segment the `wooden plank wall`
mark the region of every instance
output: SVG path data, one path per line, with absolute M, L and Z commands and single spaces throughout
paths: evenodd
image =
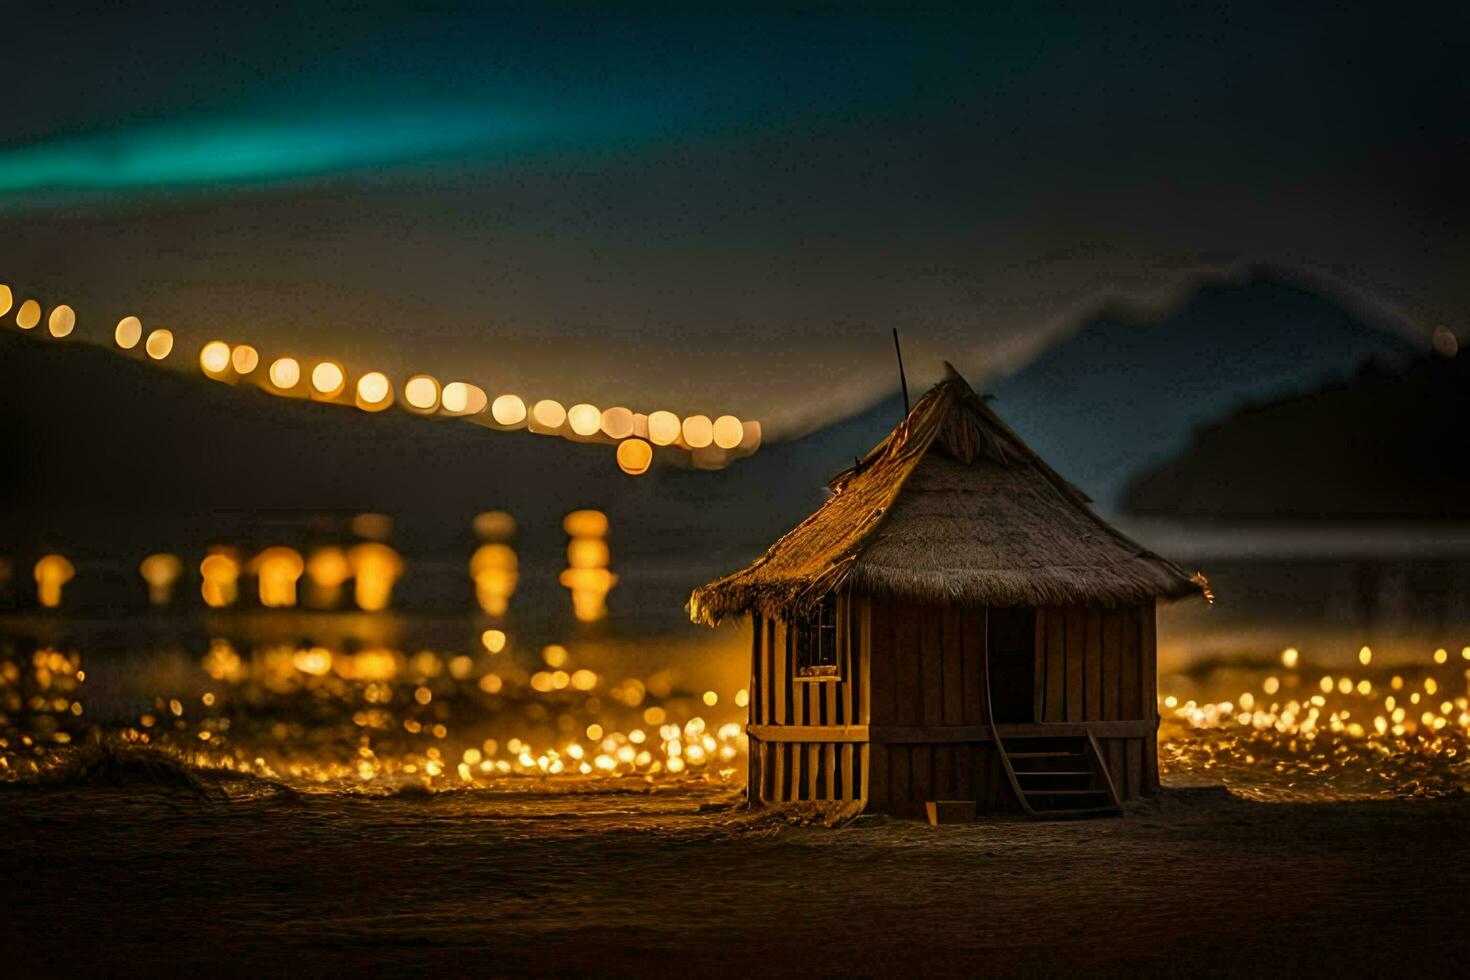
M 1080 606 L 1046 607 L 1038 610 L 1038 702 L 1044 722 L 1127 720 L 1157 721 L 1156 617 L 1153 604 L 1106 609 Z M 1099 746 L 1120 795 L 1127 800 L 1158 789 L 1157 735 L 1141 739 L 1099 739 Z

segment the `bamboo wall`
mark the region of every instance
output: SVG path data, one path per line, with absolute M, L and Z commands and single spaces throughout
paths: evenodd
M 982 810 L 1018 809 L 990 735 L 985 685 L 986 610 L 923 606 L 883 597 L 840 599 L 837 620 L 840 681 L 805 681 L 794 678 L 792 636 L 783 621 L 755 617 L 749 711 L 750 726 L 800 726 L 805 732 L 751 734 L 748 782 L 752 801 L 867 800 L 870 809 L 916 814 L 928 799 L 975 799 Z M 1037 611 L 1035 717 L 1044 722 L 1103 722 L 1156 721 L 1154 616 L 1152 606 L 1104 609 L 1069 606 Z M 1128 800 L 1158 787 L 1156 740 L 1150 725 L 1147 736 L 1097 734 L 1098 744 L 1120 796 Z

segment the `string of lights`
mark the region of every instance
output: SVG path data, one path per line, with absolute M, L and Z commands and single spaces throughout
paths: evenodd
M 197 363 L 206 378 L 230 384 L 250 383 L 276 396 L 353 406 L 365 412 L 380 412 L 396 406 L 414 414 L 457 417 L 503 431 L 519 430 L 581 442 L 601 442 L 616 445 L 615 460 L 622 472 L 636 477 L 650 470 L 657 448 L 683 451 L 696 468 L 717 469 L 757 451 L 762 441 L 761 423 L 728 414 L 680 416 L 666 409 L 643 413 L 621 406 L 603 408 L 584 402 L 567 406 L 555 399 L 532 400 L 511 392 L 490 397 L 482 386 L 458 379 L 444 383 L 430 374 L 411 374 L 397 389 L 387 373 L 372 369 L 353 377 L 341 362 L 328 358 L 307 364 L 289 353 L 276 356 L 268 364 L 254 345 L 211 338 L 200 347 Z M 112 342 L 118 349 L 131 352 L 139 348 L 151 361 L 164 362 L 174 355 L 178 340 L 169 328 L 146 329 L 138 315 L 126 315 L 113 328 Z M 0 283 L 0 318 L 15 310 L 13 322 L 20 330 L 33 331 L 42 323 L 43 307 L 39 300 L 27 297 L 17 307 L 11 286 Z M 79 322 L 74 308 L 60 303 L 45 316 L 47 334 L 58 340 L 72 336 Z

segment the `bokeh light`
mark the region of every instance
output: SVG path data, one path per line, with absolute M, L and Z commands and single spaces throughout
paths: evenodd
M 48 318 L 48 330 L 53 337 L 63 338 L 71 334 L 75 326 L 76 320 L 75 312 L 70 306 L 63 304 L 54 308 Z
M 206 373 L 213 375 L 225 372 L 231 366 L 231 352 L 228 344 L 222 341 L 216 340 L 205 344 L 201 350 L 199 359 L 201 367 Z
M 307 558 L 305 571 L 312 588 L 311 604 L 319 608 L 333 608 L 339 603 L 343 584 L 352 576 L 352 570 L 347 555 L 340 547 L 330 545 L 317 548 Z
M 477 537 L 486 541 L 498 541 L 505 542 L 514 537 L 517 527 L 515 519 L 510 513 L 498 509 L 477 514 L 471 523 Z
M 252 560 L 248 569 L 257 576 L 259 598 L 262 606 L 269 608 L 291 608 L 297 604 L 297 582 L 304 570 L 304 563 L 299 553 L 293 549 L 281 546 L 266 548 Z
M 236 372 L 243 375 L 253 372 L 259 364 L 259 353 L 252 345 L 242 344 L 235 347 L 231 353 L 231 363 Z
M 739 446 L 744 436 L 744 432 L 740 419 L 731 415 L 723 415 L 716 419 L 713 425 L 713 442 L 719 448 L 729 450 Z
M 566 410 L 560 403 L 552 399 L 544 399 L 535 403 L 532 412 L 532 418 L 537 425 L 549 430 L 559 429 L 566 422 Z
M 502 394 L 496 398 L 492 404 L 491 411 L 492 416 L 497 423 L 504 426 L 511 426 L 518 425 L 525 421 L 527 413 L 524 401 L 518 396 L 511 394 Z
M 422 411 L 431 411 L 438 405 L 440 389 L 439 383 L 431 376 L 422 374 L 411 377 L 404 385 L 404 398 L 407 404 L 413 408 Z
M 311 378 L 312 387 L 318 394 L 329 397 L 339 394 L 345 387 L 345 373 L 342 367 L 333 361 L 323 361 L 315 365 L 312 371 Z
M 567 412 L 567 421 L 572 431 L 577 435 L 586 437 L 595 435 L 600 431 L 602 419 L 602 413 L 593 405 L 586 403 L 580 403 L 571 407 Z
M 149 357 L 155 360 L 164 360 L 172 352 L 174 344 L 174 337 L 171 331 L 167 329 L 156 329 L 149 334 L 145 343 L 145 349 Z
M 488 403 L 488 398 L 484 390 L 473 384 L 461 381 L 455 381 L 445 385 L 441 397 L 441 406 L 446 413 L 454 415 L 468 415 L 477 414 L 484 411 Z
M 140 318 L 130 315 L 121 318 L 115 328 L 114 335 L 115 342 L 120 348 L 131 349 L 137 346 L 142 336 L 142 327 Z
M 619 443 L 616 453 L 616 459 L 619 466 L 625 473 L 635 476 L 641 475 L 647 471 L 652 461 L 652 447 L 642 439 L 630 438 Z
M 404 570 L 403 560 L 392 547 L 377 541 L 367 541 L 354 546 L 347 554 L 354 580 L 354 598 L 359 608 L 365 611 L 382 611 L 390 605 L 393 586 Z
M 361 376 L 357 382 L 355 404 L 364 411 L 378 411 L 390 406 L 392 402 L 393 388 L 387 376 L 381 372 L 374 371 Z
M 665 411 L 656 411 L 648 415 L 648 438 L 654 445 L 663 446 L 670 445 L 680 438 L 682 428 L 678 416 L 671 412 Z
M 0 284 L 0 316 L 7 314 L 13 306 L 13 294 L 9 286 L 4 284 Z
M 613 407 L 603 411 L 601 418 L 601 428 L 604 434 L 611 438 L 620 440 L 633 435 L 633 413 L 625 407 Z
M 270 382 L 278 389 L 287 390 L 295 388 L 301 380 L 301 368 L 299 362 L 293 357 L 282 357 L 275 360 L 271 365 L 268 372 Z
M 356 536 L 363 539 L 379 541 L 384 541 L 391 536 L 393 528 L 393 521 L 391 517 L 385 514 L 369 512 L 355 514 L 350 523 L 350 530 Z
M 518 583 L 518 556 L 511 546 L 502 542 L 491 542 L 480 546 L 471 557 L 469 569 L 476 591 L 476 598 L 483 611 L 492 616 L 503 616 L 507 611 L 509 601 Z
M 156 606 L 167 606 L 172 600 L 174 587 L 183 570 L 183 563 L 177 556 L 170 553 L 155 553 L 144 558 L 139 567 L 139 573 L 147 584 L 150 604 Z
M 32 329 L 40 322 L 41 308 L 38 302 L 33 299 L 28 299 L 21 304 L 16 314 L 16 325 L 23 329 Z
M 38 560 L 33 571 L 38 590 L 38 600 L 44 608 L 57 608 L 61 603 L 63 586 L 75 576 L 75 568 L 66 558 L 58 554 L 47 554 Z
M 682 433 L 684 441 L 691 449 L 698 449 L 708 447 L 713 442 L 713 424 L 707 416 L 701 415 L 694 415 L 684 419 L 682 425 Z
M 234 555 L 226 551 L 216 551 L 206 556 L 201 563 L 200 570 L 202 578 L 201 595 L 206 604 L 212 608 L 225 608 L 233 605 L 238 596 L 238 579 L 241 572 L 240 563 Z

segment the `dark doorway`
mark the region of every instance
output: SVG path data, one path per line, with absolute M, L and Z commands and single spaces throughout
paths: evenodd
M 1036 645 L 1036 608 L 1028 606 L 997 607 L 988 608 L 987 639 L 989 660 L 991 705 L 996 723 L 1029 723 L 1035 721 L 1034 708 Z

